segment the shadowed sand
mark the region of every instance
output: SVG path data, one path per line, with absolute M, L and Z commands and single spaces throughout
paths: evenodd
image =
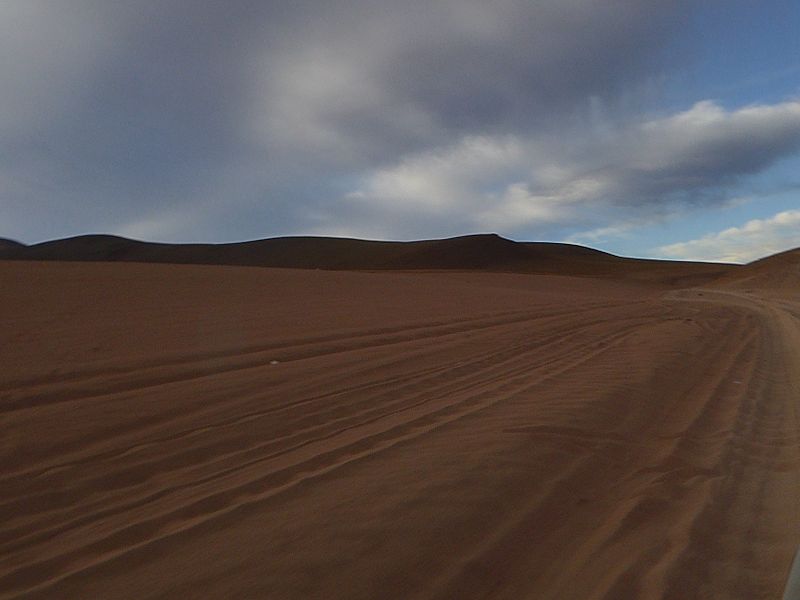
M 700 289 L 676 289 L 674 272 L 643 277 L 640 267 L 604 279 L 488 272 L 364 273 L 210 266 L 0 261 L 0 365 L 0 598 L 262 598 L 323 599 L 413 598 L 602 599 L 779 598 L 800 536 L 800 379 L 800 304 L 790 276 L 797 263 L 791 256 L 779 265 L 743 267 Z

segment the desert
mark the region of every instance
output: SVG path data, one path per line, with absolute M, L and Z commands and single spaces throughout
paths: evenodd
M 166 0 L 0 0 L 0 600 L 800 600 L 800 1 L 751 1 L 555 0 Z
M 306 243 L 306 269 L 114 259 L 94 239 L 95 257 L 19 256 L 0 261 L 0 412 L 0 598 L 310 598 L 771 599 L 781 597 L 800 538 L 800 453 L 797 402 L 800 385 L 800 256 L 796 250 L 745 266 L 629 260 L 558 245 L 519 251 L 495 236 L 472 236 L 428 245 L 403 259 L 382 257 L 364 269 L 347 263 L 364 248 L 337 253 L 341 263 L 314 269 L 310 257 L 333 257 Z

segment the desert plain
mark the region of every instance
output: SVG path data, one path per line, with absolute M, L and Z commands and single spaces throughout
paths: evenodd
M 123 262 L 0 261 L 0 598 L 78 599 L 208 598 L 301 599 L 530 599 L 577 600 L 729 598 L 747 600 L 780 598 L 800 539 L 800 258 L 797 251 L 745 266 L 717 271 L 663 265 L 565 275 L 468 269 L 327 270 Z

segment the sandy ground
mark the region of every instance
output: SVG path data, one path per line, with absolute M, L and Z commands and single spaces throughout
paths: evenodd
M 0 263 L 0 598 L 275 598 L 304 599 L 465 598 L 604 599 L 779 598 L 800 536 L 800 304 L 792 294 L 773 295 L 757 290 L 672 290 L 579 278 L 477 273 L 345 273 L 217 267 L 121 264 Z

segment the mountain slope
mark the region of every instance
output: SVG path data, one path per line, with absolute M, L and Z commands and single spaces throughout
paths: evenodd
M 715 282 L 715 286 L 738 289 L 749 289 L 754 288 L 785 292 L 800 292 L 800 247 L 754 261 L 734 271 L 725 274 Z
M 0 238 L 0 258 L 12 258 L 25 251 L 26 247 L 25 245 L 10 239 Z

